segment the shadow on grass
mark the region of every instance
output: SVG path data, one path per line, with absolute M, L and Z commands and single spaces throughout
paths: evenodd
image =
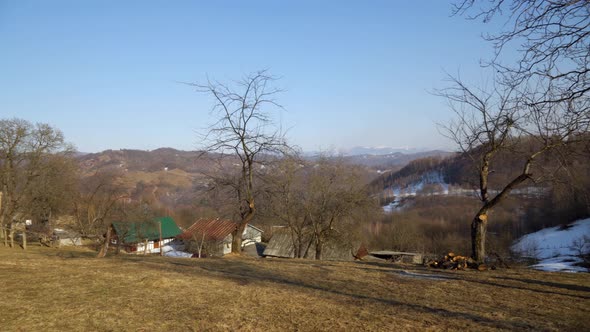
M 585 286 L 568 284 L 558 283 L 546 281 L 527 279 L 521 279 L 509 277 L 495 277 L 493 278 L 512 281 L 516 281 L 529 284 L 534 284 L 538 285 L 564 289 L 568 290 L 586 292 L 590 292 L 590 287 Z M 589 296 L 584 298 L 590 298 Z
M 536 327 L 524 322 L 497 320 L 470 313 L 452 311 L 447 309 L 412 303 L 403 302 L 398 300 L 338 289 L 337 285 L 331 284 L 329 278 L 315 278 L 312 274 L 304 276 L 289 277 L 268 269 L 263 266 L 251 264 L 247 261 L 218 259 L 194 260 L 137 260 L 124 257 L 124 261 L 141 264 L 148 268 L 172 271 L 193 277 L 200 275 L 196 271 L 204 271 L 210 276 L 232 281 L 239 285 L 247 285 L 254 282 L 268 282 L 295 287 L 299 287 L 358 300 L 376 302 L 391 306 L 408 309 L 415 312 L 412 317 L 425 313 L 439 316 L 445 319 L 456 319 L 479 323 L 493 328 L 514 329 L 532 329 Z M 316 265 L 309 262 L 296 263 L 296 265 L 303 264 L 308 266 L 324 276 L 326 267 L 315 270 Z M 363 289 L 364 284 L 358 282 L 358 287 L 348 287 L 355 289 Z M 325 286 L 317 281 L 326 281 Z M 357 282 L 348 280 L 347 283 L 352 284 Z M 376 272 L 382 272 L 382 270 L 372 270 Z M 391 263 L 386 266 L 391 267 Z
M 535 292 L 546 294 L 574 297 L 582 299 L 590 299 L 590 296 L 579 295 L 539 289 L 518 286 L 502 283 L 500 280 L 521 282 L 522 283 L 559 288 L 575 291 L 590 292 L 590 287 L 578 285 L 565 284 L 538 280 L 530 279 L 522 279 L 505 276 L 493 276 L 494 279 L 499 279 L 498 283 L 490 281 L 473 279 L 469 274 L 442 270 L 438 269 L 431 269 L 417 265 L 415 266 L 399 266 L 389 263 L 389 265 L 383 265 L 386 263 L 377 263 L 372 262 L 368 263 L 363 263 L 363 264 L 375 266 L 416 271 L 420 273 L 427 273 L 435 275 L 439 275 L 444 278 L 460 280 L 477 283 L 485 285 Z M 471 271 L 474 273 L 480 273 L 476 271 Z
M 477 280 L 469 278 L 463 278 L 462 281 L 468 282 L 497 287 L 508 289 L 512 289 L 538 293 L 552 295 L 556 295 L 577 298 L 586 300 L 590 299 L 590 296 L 578 295 L 545 290 L 538 289 L 518 286 L 484 280 Z M 524 280 L 513 278 L 494 277 L 494 278 L 518 281 L 525 283 L 535 283 L 540 285 L 544 285 L 542 281 L 537 281 L 525 279 Z M 548 283 L 551 284 L 556 284 L 554 283 Z
M 34 246 L 27 249 L 28 250 L 23 250 L 19 248 L 14 250 L 19 250 L 14 252 L 26 254 L 30 253 L 50 258 L 75 259 L 83 259 L 96 258 L 97 252 L 88 249 L 83 247 L 76 248 L 72 247 L 62 247 L 64 248 L 56 247 Z

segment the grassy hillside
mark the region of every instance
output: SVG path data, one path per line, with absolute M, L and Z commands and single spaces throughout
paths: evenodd
M 466 271 L 460 272 L 429 270 L 422 267 L 370 262 L 320 262 L 299 260 L 257 259 L 236 257 L 198 260 L 120 255 L 98 260 L 92 251 L 32 247 L 27 252 L 0 247 L 0 278 L 3 282 L 3 299 L 0 303 L 0 325 L 5 331 L 64 330 L 170 331 L 281 330 L 317 331 L 322 330 L 370 330 L 381 331 L 404 330 L 507 330 L 521 329 L 544 330 L 582 330 L 587 328 L 587 318 L 590 313 L 590 274 L 545 273 L 516 268 L 485 272 Z M 429 274 L 439 278 L 418 278 L 415 274 Z

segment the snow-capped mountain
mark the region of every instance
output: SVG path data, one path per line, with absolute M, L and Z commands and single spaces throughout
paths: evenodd
M 421 148 L 405 147 L 389 147 L 385 146 L 369 147 L 357 146 L 352 148 L 340 149 L 339 153 L 345 156 L 364 155 L 384 155 L 400 153 L 405 154 L 412 154 L 424 152 L 429 151 L 434 149 Z

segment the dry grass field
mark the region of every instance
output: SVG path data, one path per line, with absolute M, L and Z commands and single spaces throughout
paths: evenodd
M 519 268 L 482 272 L 432 270 L 417 266 L 370 262 L 324 262 L 234 257 L 201 260 L 119 255 L 97 260 L 91 250 L 56 249 L 32 247 L 25 251 L 0 247 L 0 277 L 3 295 L 0 304 L 0 331 L 304 331 L 495 330 L 561 330 L 580 331 L 589 329 L 590 305 L 590 274 L 545 273 Z

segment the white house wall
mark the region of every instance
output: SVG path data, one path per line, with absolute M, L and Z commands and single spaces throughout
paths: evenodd
M 261 240 L 262 233 L 258 230 L 248 225 L 244 230 L 242 237 L 242 247 L 257 243 L 260 243 L 262 239 Z
M 244 230 L 242 238 L 242 247 L 261 242 L 261 233 L 258 229 L 253 228 L 248 225 Z M 231 252 L 231 245 L 233 237 L 230 233 L 229 235 L 225 237 L 222 243 L 223 248 L 222 249 L 223 255 L 227 254 Z
M 160 248 L 156 248 L 153 245 L 159 241 L 148 241 L 147 246 L 147 253 L 159 253 L 161 247 L 173 241 L 174 239 L 170 238 L 172 239 L 163 239 L 160 243 Z M 145 242 L 142 242 L 137 244 L 137 249 L 136 253 L 140 254 L 144 253 L 145 249 Z
M 230 234 L 224 238 L 222 246 L 223 246 L 223 255 L 228 254 L 231 252 L 231 247 L 233 236 Z

